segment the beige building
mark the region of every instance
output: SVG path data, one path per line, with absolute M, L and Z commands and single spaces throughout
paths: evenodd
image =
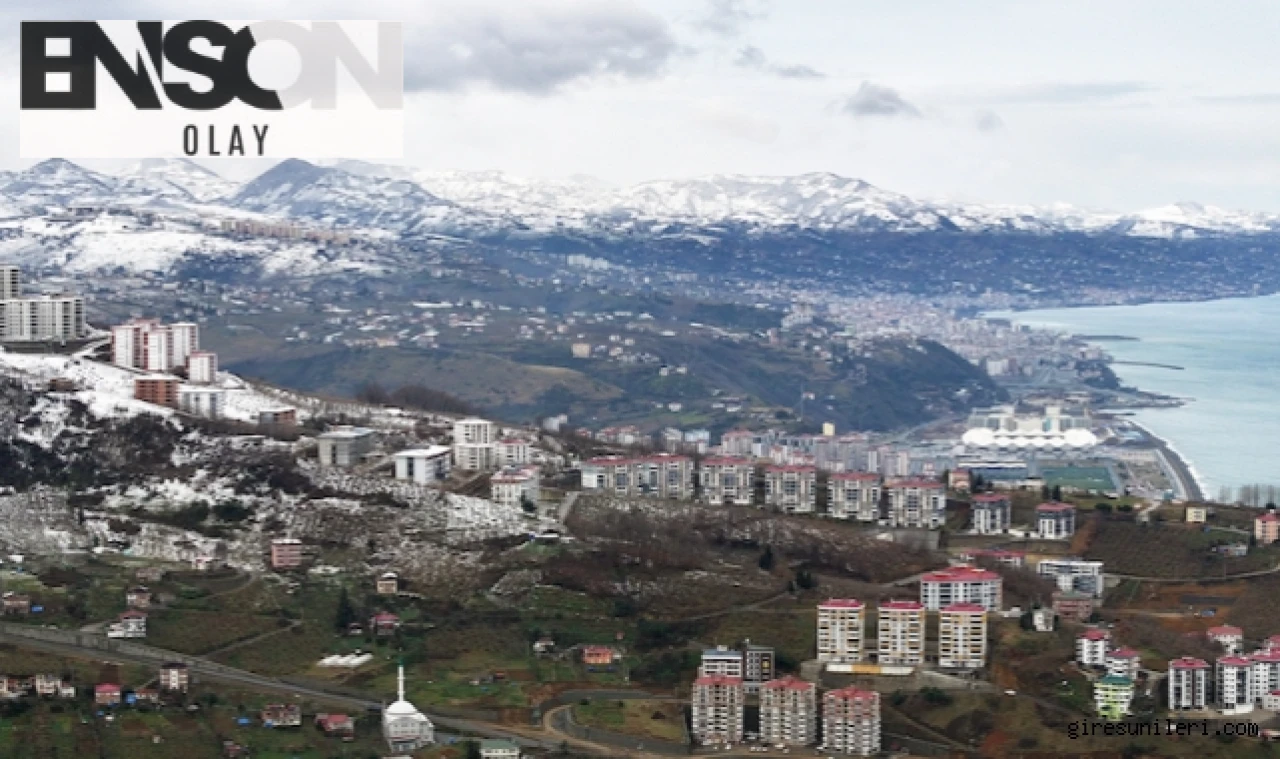
M 985 666 L 987 653 L 987 617 L 985 608 L 977 604 L 957 603 L 943 608 L 939 613 L 939 666 L 946 668 L 969 669 L 978 669 Z
M 925 638 L 925 610 L 923 605 L 916 601 L 899 600 L 881 602 L 878 609 L 878 662 L 883 665 L 918 665 L 923 663 Z
M 816 509 L 816 468 L 811 466 L 779 465 L 773 465 L 765 467 L 765 504 L 788 513 L 813 513 Z
M 760 694 L 760 738 L 767 745 L 806 746 L 817 742 L 817 692 L 815 684 L 791 677 L 764 682 Z
M 737 744 L 743 740 L 743 716 L 745 704 L 745 691 L 742 679 L 724 676 L 698 677 L 694 682 L 691 697 L 691 735 L 696 744 L 707 745 Z
M 880 519 L 881 483 L 879 475 L 865 472 L 832 473 L 829 482 L 829 516 L 839 519 L 853 519 L 863 522 L 876 522 Z
M 885 486 L 888 496 L 888 519 L 890 526 L 899 527 L 938 529 L 945 523 L 946 491 L 943 483 L 931 480 L 915 479 L 908 479 L 888 482 Z
M 720 505 L 752 505 L 754 490 L 754 464 L 751 459 L 743 457 L 709 457 L 702 462 L 700 473 L 702 499 L 708 503 Z
M 864 636 L 865 608 L 863 603 L 855 599 L 831 599 L 817 606 L 817 657 L 820 662 L 849 663 L 861 662 L 864 657 Z
M 877 692 L 850 687 L 827 692 L 823 698 L 823 736 L 822 743 L 826 752 L 859 756 L 869 756 L 879 753 L 881 742 L 880 696 Z

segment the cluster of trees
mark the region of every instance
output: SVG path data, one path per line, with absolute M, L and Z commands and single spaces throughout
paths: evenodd
M 367 404 L 381 406 L 395 406 L 432 412 L 463 415 L 470 415 L 476 413 L 475 408 L 465 401 L 448 393 L 417 384 L 404 385 L 391 391 L 376 381 L 369 381 L 360 386 L 356 395 L 358 400 Z

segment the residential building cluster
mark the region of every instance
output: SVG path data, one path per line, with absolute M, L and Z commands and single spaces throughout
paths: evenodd
M 222 417 L 225 406 L 225 390 L 215 386 L 218 370 L 217 355 L 199 348 L 199 325 L 189 322 L 166 324 L 154 319 L 136 319 L 111 328 L 111 348 L 112 364 L 147 374 L 134 378 L 134 397 L 145 402 L 175 408 L 193 415 L 216 419 Z
M 82 339 L 88 336 L 84 297 L 73 294 L 22 295 L 21 268 L 4 264 L 0 269 L 0 342 L 52 342 L 63 343 Z
M 956 601 L 931 609 L 923 601 L 905 600 L 884 600 L 879 603 L 875 617 L 875 648 L 868 646 L 865 629 L 872 621 L 864 603 L 856 599 L 831 599 L 817 606 L 817 660 L 831 670 L 852 671 L 852 666 L 873 659 L 880 665 L 917 667 L 926 662 L 926 630 L 928 611 L 938 611 L 938 665 L 944 668 L 971 670 L 985 667 L 988 653 L 988 607 L 970 601 Z

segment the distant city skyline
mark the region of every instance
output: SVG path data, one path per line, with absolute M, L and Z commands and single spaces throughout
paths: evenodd
M 537 179 L 587 174 L 614 184 L 730 173 L 788 175 L 819 171 L 854 177 L 915 197 L 989 203 L 1073 205 L 1127 211 L 1184 201 L 1259 211 L 1280 211 L 1280 56 L 1269 33 L 1280 21 L 1280 7 L 1257 0 L 1171 4 L 1150 1 L 1061 3 L 976 0 L 967 3 L 813 0 L 524 0 L 443 0 L 418 5 L 373 0 L 360 4 L 358 16 L 406 21 L 406 163 L 430 170 L 497 170 Z M 17 22 L 42 18 L 258 18 L 262 5 L 236 0 L 218 3 L 128 0 L 113 3 L 8 4 L 0 51 L 0 90 L 12 105 L 0 123 L 0 167 L 21 168 L 17 147 Z M 266 12 L 273 18 L 349 18 L 352 4 L 327 1 L 273 3 Z M 205 163 L 230 178 L 243 179 L 269 167 L 267 162 L 237 159 Z

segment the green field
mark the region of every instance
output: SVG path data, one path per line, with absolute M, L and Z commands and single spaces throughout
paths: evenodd
M 1109 469 L 1105 467 L 1073 466 L 1049 467 L 1041 469 L 1041 474 L 1045 484 L 1050 487 L 1058 486 L 1064 488 L 1072 488 L 1084 490 L 1093 490 L 1103 492 L 1114 491 L 1118 489 L 1118 485 L 1114 482 Z

